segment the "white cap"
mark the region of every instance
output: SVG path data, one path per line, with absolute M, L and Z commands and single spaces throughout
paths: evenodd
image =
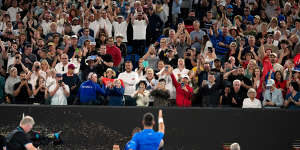
M 186 74 L 182 76 L 184 77 L 182 78 L 188 78 L 186 79 L 190 80 L 189 76 Z
M 78 38 L 77 35 L 72 35 L 71 38 Z

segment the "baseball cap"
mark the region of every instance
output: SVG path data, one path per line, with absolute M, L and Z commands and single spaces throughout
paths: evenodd
M 57 77 L 62 77 L 62 74 L 61 73 L 57 73 L 56 76 Z
M 77 35 L 72 35 L 71 38 L 78 38 Z
M 228 9 L 233 9 L 233 6 L 232 5 L 228 5 L 227 8 Z
M 278 54 L 274 53 L 269 54 L 272 55 L 276 57 L 278 56 L 276 55 Z
M 273 85 L 274 83 L 275 85 L 275 81 L 273 79 L 269 79 L 267 82 L 267 85 L 265 86 L 269 87 Z
M 186 74 L 182 76 L 184 77 L 182 78 L 188 78 L 186 79 L 190 80 L 189 76 Z

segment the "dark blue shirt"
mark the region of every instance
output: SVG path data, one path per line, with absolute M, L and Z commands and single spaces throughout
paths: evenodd
M 219 32 L 219 34 L 216 38 L 215 32 L 211 37 L 211 35 L 209 36 L 214 48 L 215 48 L 216 53 L 220 53 L 225 55 L 229 50 L 229 48 L 219 46 L 219 44 L 217 43 L 222 42 L 227 45 L 231 45 L 230 44 L 233 40 L 234 42 L 234 38 L 230 36 L 226 36 L 224 37 L 222 32 L 221 31 L 217 31 Z
M 164 134 L 165 133 L 160 132 L 156 132 L 152 129 L 144 129 L 144 130 L 140 132 L 135 134 L 132 139 L 132 141 L 136 143 L 136 150 L 158 150 L 159 148 L 160 143 L 163 138 Z
M 290 97 L 296 102 L 298 102 L 300 97 L 300 92 L 296 92 L 298 93 L 294 96 L 292 96 L 292 93 L 287 94 L 286 99 L 287 101 Z M 300 107 L 296 105 L 292 102 L 290 102 L 288 106 L 288 109 L 299 109 Z

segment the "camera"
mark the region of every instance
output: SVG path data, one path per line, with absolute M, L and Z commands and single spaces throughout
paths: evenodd
M 27 80 L 24 78 L 20 80 L 25 81 Z
M 39 69 L 40 69 L 40 66 L 38 65 L 34 68 Z
M 63 81 L 61 80 L 58 81 L 59 85 L 62 85 Z
M 18 56 L 15 57 L 18 61 L 19 57 Z
M 32 144 L 36 147 L 42 146 L 41 145 L 45 146 L 50 144 L 55 146 L 58 145 L 62 145 L 63 143 L 61 136 L 62 131 L 57 132 L 48 134 L 46 135 L 44 135 L 39 132 L 35 131 L 31 131 L 29 134 L 30 140 L 34 143 Z
M 186 56 L 191 56 L 191 53 L 186 53 Z
M 168 70 L 169 66 L 165 66 L 165 70 Z

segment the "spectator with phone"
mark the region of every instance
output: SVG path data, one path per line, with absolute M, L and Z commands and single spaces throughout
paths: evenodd
M 177 80 L 174 74 L 174 72 L 172 68 L 170 67 L 168 67 L 168 70 L 164 70 L 168 73 L 167 74 L 171 76 L 172 81 L 174 88 L 175 86 L 176 92 L 176 105 L 180 107 L 190 107 L 191 105 L 191 99 L 193 94 L 193 90 L 189 85 L 189 76 L 187 74 L 183 74 L 180 78 L 179 83 Z
M 147 84 L 145 80 L 141 80 L 137 85 L 137 89 L 132 95 L 132 96 L 136 101 L 137 106 L 149 106 L 150 98 L 149 100 L 150 93 L 146 88 Z
M 22 59 L 21 59 L 23 64 L 29 69 L 31 70 L 34 62 L 38 60 L 37 59 L 36 55 L 32 53 L 32 46 L 30 44 L 26 44 L 28 45 L 25 45 L 25 49 L 23 54 L 22 55 Z
M 284 102 L 284 107 L 290 109 L 299 109 L 300 104 L 299 99 L 300 99 L 299 84 L 296 82 L 291 82 L 289 85 L 289 89 L 290 93 L 289 94 L 288 93 Z
M 270 108 L 281 107 L 283 104 L 283 98 L 282 91 L 276 88 L 276 85 L 274 80 L 272 79 L 268 79 L 267 82 L 266 87 L 267 87 L 264 93 L 264 94 L 263 98 L 264 96 L 263 105 L 264 107 L 268 107 Z
M 200 89 L 201 93 L 203 93 L 204 94 L 200 94 L 203 96 L 202 101 L 202 106 L 207 107 L 215 107 L 217 106 L 219 102 L 218 103 L 219 92 L 221 88 L 221 82 L 217 80 L 216 80 L 215 76 L 213 72 L 210 72 L 208 75 L 208 80 L 203 80 L 202 85 L 202 87 Z
M 148 50 L 146 54 L 142 57 L 144 61 L 144 62 L 148 62 L 148 66 L 144 66 L 144 67 L 148 67 L 154 69 L 152 70 L 157 70 L 157 63 L 159 60 L 159 58 L 156 54 L 156 50 L 154 46 L 152 45 L 151 45 Z
M 46 86 L 46 83 L 44 78 L 43 77 L 39 77 L 36 81 L 35 88 L 34 86 L 33 93 L 34 99 L 34 103 L 43 104 L 48 104 L 48 100 L 47 102 L 49 96 L 48 89 Z
M 64 83 L 62 79 L 63 79 L 62 74 L 58 73 L 56 75 L 56 82 L 52 85 L 49 88 L 49 96 L 51 97 L 50 102 L 51 105 L 67 105 L 67 97 L 71 96 L 70 95 L 70 90 L 69 86 Z
M 5 85 L 5 92 L 7 95 L 8 100 L 7 103 L 11 103 L 13 102 L 13 98 L 14 86 L 16 83 L 20 82 L 20 76 L 19 78 L 17 68 L 13 67 L 9 70 L 9 76 L 6 80 Z
M 28 84 L 28 79 L 26 77 L 26 73 L 22 71 L 20 74 L 20 79 L 21 81 L 15 84 L 14 85 L 14 93 L 13 91 L 14 99 L 14 103 L 17 104 L 28 104 L 30 102 L 30 98 L 32 95 L 32 86 L 29 82 Z

